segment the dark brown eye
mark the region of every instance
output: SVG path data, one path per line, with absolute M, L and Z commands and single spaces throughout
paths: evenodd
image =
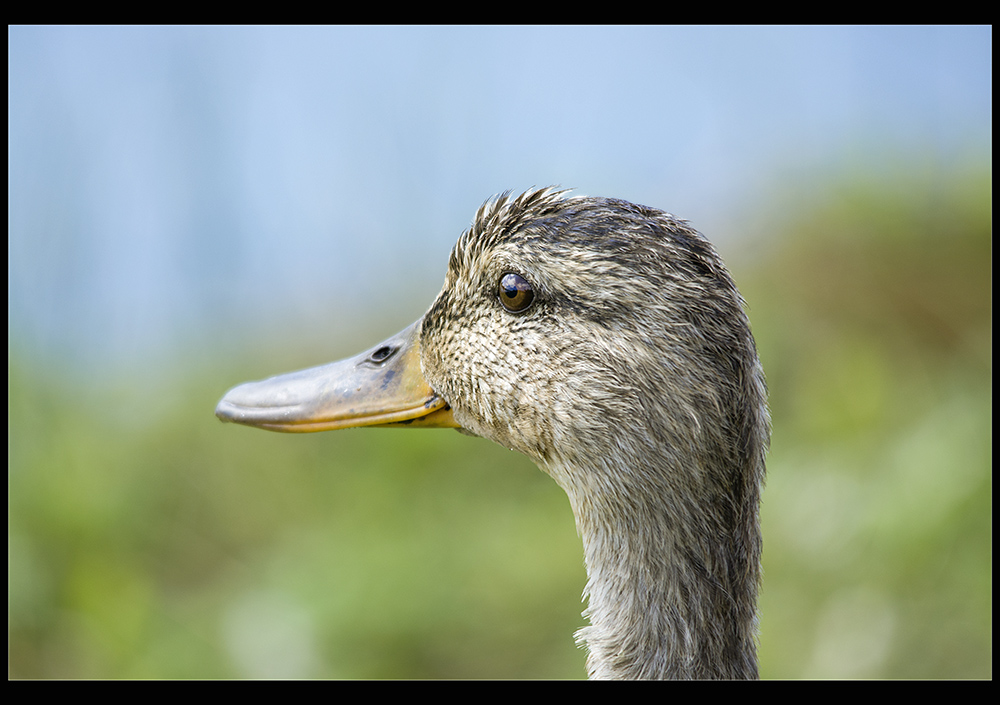
M 512 273 L 507 273 L 501 277 L 498 287 L 498 296 L 504 308 L 513 313 L 523 312 L 533 303 L 534 293 L 532 287 L 522 276 Z

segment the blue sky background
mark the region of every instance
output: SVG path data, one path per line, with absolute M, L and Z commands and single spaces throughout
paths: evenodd
M 8 325 L 10 350 L 77 371 L 115 376 L 127 370 L 155 378 L 181 353 L 230 354 L 253 341 L 280 346 L 279 334 L 310 336 L 340 356 L 358 343 L 339 343 L 338 333 L 375 320 L 384 335 L 421 315 L 441 284 L 449 249 L 483 200 L 500 191 L 555 184 L 659 207 L 692 221 L 724 251 L 780 219 L 781 204 L 819 196 L 831 177 L 845 172 L 877 175 L 916 163 L 946 178 L 952 166 L 992 159 L 992 31 L 990 27 L 588 27 L 192 28 L 10 27 L 8 31 Z

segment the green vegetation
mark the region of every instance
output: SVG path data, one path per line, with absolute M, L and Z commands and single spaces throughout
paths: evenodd
M 774 428 L 764 503 L 765 573 L 761 607 L 762 672 L 774 677 L 986 678 L 992 676 L 992 404 L 991 173 L 965 174 L 937 184 L 922 179 L 918 171 L 886 185 L 856 180 L 829 192 L 827 202 L 795 219 L 762 268 L 748 272 L 744 287 L 769 384 Z
M 370 429 L 292 437 L 217 423 L 211 410 L 233 377 L 232 364 L 179 376 L 156 413 L 129 411 L 127 379 L 119 390 L 98 389 L 28 361 L 12 343 L 9 352 L 9 473 L 8 670 L 12 678 L 217 678 L 240 677 L 421 678 L 581 678 L 585 656 L 574 644 L 585 577 L 568 501 L 555 484 L 524 458 L 485 441 L 450 432 Z M 753 258 L 726 253 L 746 297 L 769 382 L 774 428 L 764 505 L 765 573 L 761 605 L 761 664 L 763 677 L 992 678 L 992 411 L 991 170 L 933 185 L 912 174 L 888 184 L 849 180 L 757 244 Z M 258 359 L 252 369 L 274 372 L 284 369 Z

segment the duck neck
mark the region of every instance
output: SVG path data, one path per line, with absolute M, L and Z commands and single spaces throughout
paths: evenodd
M 584 545 L 589 603 L 585 613 L 591 624 L 578 632 L 578 638 L 589 647 L 588 672 L 591 678 L 655 679 L 660 678 L 715 679 L 757 678 L 755 641 L 759 543 L 756 508 L 749 517 L 742 517 L 722 495 L 710 496 L 683 494 L 670 479 L 705 475 L 700 468 L 685 468 L 680 476 L 672 469 L 647 469 L 637 474 L 598 466 L 582 472 L 578 466 L 571 472 L 552 472 L 568 493 Z

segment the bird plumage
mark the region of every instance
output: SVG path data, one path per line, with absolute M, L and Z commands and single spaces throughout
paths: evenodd
M 593 678 L 756 678 L 755 634 L 761 546 L 758 512 L 769 432 L 764 379 L 741 296 L 713 246 L 688 224 L 661 211 L 614 199 L 571 197 L 560 191 L 546 189 L 499 197 L 484 205 L 453 248 L 443 289 L 411 333 L 427 387 L 421 400 L 445 423 L 527 454 L 567 492 L 585 546 L 589 625 L 577 635 L 589 648 L 588 673 Z M 220 418 L 274 428 L 232 410 L 261 395 L 248 387 L 234 389 L 220 404 Z M 407 345 L 392 339 L 374 351 L 393 357 Z

